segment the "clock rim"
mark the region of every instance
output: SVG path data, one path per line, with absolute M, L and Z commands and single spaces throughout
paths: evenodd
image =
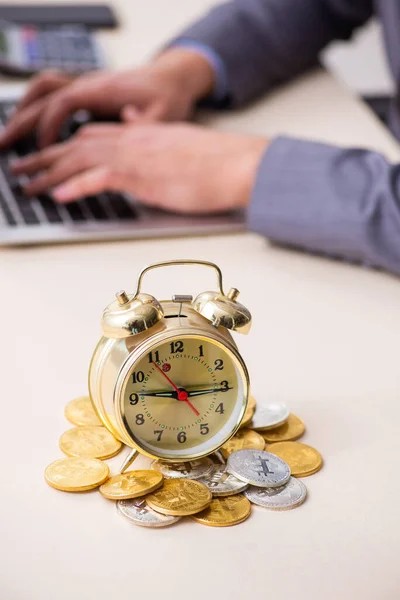
M 150 338 L 133 350 L 121 366 L 115 385 L 113 401 L 116 421 L 126 437 L 131 441 L 130 445 L 143 455 L 153 459 L 162 460 L 166 462 L 184 462 L 205 457 L 217 451 L 238 431 L 247 406 L 250 386 L 249 373 L 242 357 L 233 343 L 229 344 L 226 340 L 222 341 L 220 336 L 211 332 L 207 335 L 201 333 L 197 330 L 189 327 L 176 331 L 171 331 L 167 334 L 163 332 Z M 234 362 L 242 381 L 243 389 L 243 396 L 241 409 L 236 422 L 229 434 L 218 444 L 205 452 L 194 452 L 181 457 L 174 455 L 169 457 L 164 454 L 155 454 L 144 448 L 140 444 L 130 431 L 125 415 L 124 400 L 124 395 L 127 382 L 134 364 L 140 360 L 156 346 L 169 341 L 183 337 L 211 342 L 225 351 Z

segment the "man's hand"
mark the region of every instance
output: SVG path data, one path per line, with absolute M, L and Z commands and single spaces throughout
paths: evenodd
M 124 191 L 130 193 L 143 203 L 163 209 L 186 213 L 218 212 L 247 206 L 259 163 L 267 144 L 267 139 L 253 136 L 230 134 L 208 130 L 199 126 L 183 124 L 136 125 L 90 125 L 84 128 L 70 141 L 52 146 L 13 164 L 14 173 L 32 175 L 41 172 L 25 188 L 26 193 L 34 195 L 52 188 L 55 201 L 67 202 L 108 190 Z
M 0 149 L 10 145 L 26 135 L 37 129 L 39 147 L 44 147 L 56 141 L 62 124 L 69 115 L 79 109 L 87 109 L 96 115 L 108 118 L 118 117 L 125 105 L 131 105 L 129 118 L 138 122 L 167 121 L 185 120 L 189 118 L 198 100 L 208 95 L 213 87 L 213 71 L 206 60 L 188 49 L 173 48 L 161 55 L 147 66 L 135 70 L 116 73 L 94 73 L 75 78 L 53 71 L 42 74 L 34 78 L 27 92 L 7 126 L 0 136 Z

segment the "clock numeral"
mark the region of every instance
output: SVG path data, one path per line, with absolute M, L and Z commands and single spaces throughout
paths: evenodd
M 144 381 L 144 373 L 141 371 L 136 372 L 132 373 L 132 384 L 141 383 Z
M 217 412 L 221 414 L 221 415 L 224 414 L 225 410 L 224 411 L 223 403 L 219 403 L 216 409 L 215 408 L 215 412 Z
M 187 437 L 185 432 L 183 431 L 182 431 L 177 435 L 177 439 L 179 443 L 183 443 L 186 442 Z
M 160 442 L 161 440 L 162 435 L 164 430 L 154 430 L 154 435 L 158 436 L 157 437 L 157 441 Z
M 130 405 L 134 405 L 138 404 L 139 398 L 138 394 L 134 393 L 133 393 L 129 396 L 130 404 Z
M 159 354 L 159 352 L 160 351 L 156 350 L 153 356 L 153 352 L 149 352 L 148 356 L 149 360 L 149 363 L 158 362 L 160 361 Z
M 221 381 L 220 386 L 221 384 L 221 392 L 225 392 L 229 390 L 230 389 L 229 386 L 228 381 L 224 380 L 225 381 Z
M 208 423 L 207 423 L 200 425 L 200 434 L 202 435 L 206 435 L 210 432 L 209 431 Z
M 199 357 L 204 357 L 203 346 L 204 345 L 200 345 L 199 348 Z
M 218 359 L 214 361 L 215 369 L 216 370 L 223 370 L 224 366 L 223 360 L 222 359 Z
M 179 352 L 181 352 L 180 353 L 184 351 L 184 348 L 183 341 L 178 340 L 180 341 L 171 342 L 170 347 L 172 355 L 173 354 Z
M 136 417 L 136 425 L 143 425 L 145 420 L 143 414 L 137 414 Z

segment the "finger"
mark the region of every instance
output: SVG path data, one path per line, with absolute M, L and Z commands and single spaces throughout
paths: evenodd
M 75 135 L 74 138 L 90 139 L 98 137 L 113 137 L 120 134 L 123 129 L 124 125 L 122 124 L 102 123 L 100 124 L 97 123 L 93 124 L 89 124 L 81 127 Z
M 0 136 L 0 147 L 3 148 L 11 145 L 15 143 L 17 139 L 23 137 L 32 131 L 35 127 L 39 119 L 42 110 L 43 110 L 44 103 L 43 99 L 35 102 L 20 112 L 16 113 L 9 123 L 1 133 Z
M 24 186 L 24 193 L 29 196 L 34 196 L 49 190 L 54 186 L 56 186 L 67 180 L 71 177 L 91 166 L 82 156 L 77 155 L 73 159 L 68 155 L 63 158 L 47 171 L 39 175 Z
M 50 70 L 33 78 L 26 93 L 16 107 L 17 112 L 41 98 L 68 84 L 72 79 L 72 77 L 60 72 L 54 70 Z
M 61 127 L 64 122 L 69 115 L 80 108 L 86 108 L 85 104 L 79 101 L 79 96 L 62 89 L 53 93 L 48 100 L 45 108 L 40 117 L 37 128 L 38 147 L 43 148 L 52 144 L 57 140 Z
M 124 122 L 128 123 L 132 123 L 143 124 L 155 122 L 162 120 L 165 115 L 165 106 L 161 103 L 153 103 L 145 110 L 141 111 L 132 105 L 128 105 L 123 108 L 121 112 L 121 117 Z
M 27 156 L 21 159 L 14 160 L 10 165 L 10 169 L 13 174 L 18 175 L 23 174 L 28 175 L 32 175 L 41 170 L 46 169 L 58 160 L 60 160 L 63 155 L 70 151 L 71 142 L 67 142 L 58 144 L 36 153 Z
M 165 115 L 165 105 L 159 101 L 158 103 L 154 103 L 150 105 L 146 111 L 145 110 L 143 116 L 146 122 L 153 122 L 157 121 L 162 120 Z
M 66 203 L 77 200 L 83 197 L 97 194 L 110 189 L 115 186 L 115 181 L 111 184 L 110 172 L 108 168 L 103 166 L 93 168 L 79 175 L 74 176 L 66 183 L 55 188 L 52 193 L 53 198 L 60 203 Z
M 137 122 L 140 118 L 142 114 L 137 108 L 132 105 L 126 105 L 121 111 L 121 118 L 124 122 L 131 123 Z
M 79 109 L 85 109 L 90 110 L 94 108 L 93 103 L 93 99 L 87 87 L 83 86 L 75 86 L 71 85 L 64 89 L 54 92 L 47 101 L 46 108 L 43 112 L 38 123 L 38 144 L 40 148 L 53 144 L 57 138 L 61 127 L 66 118 L 72 113 Z

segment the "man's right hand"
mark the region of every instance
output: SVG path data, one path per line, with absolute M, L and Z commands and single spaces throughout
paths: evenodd
M 53 71 L 46 72 L 34 78 L 25 95 L 0 137 L 0 149 L 13 145 L 18 140 L 36 129 L 38 145 L 42 148 L 53 143 L 57 140 L 61 127 L 66 118 L 78 109 L 85 109 L 102 118 L 118 118 L 125 106 L 129 105 L 129 120 L 141 123 L 156 121 L 174 121 L 187 120 L 191 115 L 197 102 L 208 95 L 213 88 L 213 70 L 204 58 L 189 50 L 177 47 L 167 50 L 148 65 L 134 70 L 114 73 L 108 72 L 94 73 L 75 78 Z

